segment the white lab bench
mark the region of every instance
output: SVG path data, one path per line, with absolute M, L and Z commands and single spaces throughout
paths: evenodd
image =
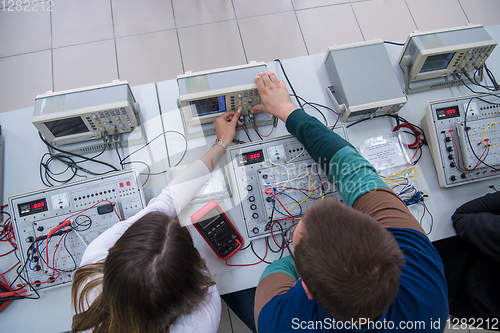
M 140 161 L 149 164 L 152 173 L 160 172 L 178 163 L 185 146 L 184 138 L 170 131 L 183 131 L 181 116 L 177 106 L 178 91 L 176 79 L 132 87 L 132 91 L 141 108 L 141 115 L 148 142 L 160 134 L 158 139 L 132 156 L 130 160 Z M 0 114 L 0 123 L 5 143 L 5 167 L 4 202 L 9 196 L 45 188 L 39 177 L 40 158 L 47 151 L 31 121 L 33 111 L 33 107 Z M 70 298 L 70 285 L 40 293 L 40 300 L 15 301 L 0 313 L 0 323 L 4 332 L 61 332 L 70 330 L 72 317 Z M 421 172 L 416 182 L 420 190 L 429 195 L 425 203 L 435 219 L 433 229 L 429 236 L 432 241 L 455 235 L 450 218 L 455 209 L 465 202 L 490 192 L 489 184 L 500 188 L 500 178 L 449 188 L 439 188 L 437 175 L 428 147 L 424 147 L 422 157 L 417 165 Z M 309 101 L 333 107 L 325 88 L 331 84 L 324 62 L 324 53 L 296 58 L 281 61 L 297 94 Z M 190 230 L 196 246 L 207 262 L 210 272 L 214 276 L 220 293 L 225 294 L 256 286 L 261 274 L 267 265 L 263 263 L 245 267 L 229 267 L 217 257 L 191 225 Z M 471 94 L 464 86 L 408 95 L 408 102 L 398 113 L 412 123 L 419 124 L 428 101 Z M 365 139 L 391 132 L 395 124 L 387 116 L 360 123 L 348 129 L 349 141 L 355 146 Z M 188 152 L 180 165 L 186 165 L 200 157 L 213 143 L 215 136 L 188 140 Z M 165 174 L 151 176 L 143 188 L 147 201 L 159 194 L 168 181 Z M 234 264 L 253 263 L 259 261 L 249 249 L 237 253 L 229 261 Z M 399 78 L 403 82 L 403 74 L 396 62 L 402 48 L 395 45 L 385 44 Z M 500 52 L 497 48 L 487 61 L 488 67 L 496 74 L 500 73 Z M 190 215 L 202 207 L 202 202 L 188 206 L 178 217 L 183 221 L 188 221 Z M 228 215 L 243 236 L 244 234 L 241 219 L 236 209 L 229 209 Z M 115 150 L 104 152 L 100 159 L 119 167 Z M 13 254 L 1 259 L 1 271 L 5 271 L 17 262 Z M 254 241 L 255 251 L 262 257 L 265 252 L 265 242 L 262 238 Z M 500 41 L 500 25 L 485 28 L 496 41 Z M 280 79 L 285 79 L 276 62 L 267 63 L 269 70 L 275 72 Z M 273 132 L 272 137 L 288 134 L 283 123 L 279 122 L 278 126 Z M 336 114 L 323 110 L 330 126 L 337 120 Z M 119 151 L 122 157 L 141 146 L 133 146 Z M 312 108 L 306 108 L 306 112 L 322 120 L 321 115 Z M 430 219 L 427 213 L 423 220 L 423 228 L 428 231 Z M 246 135 L 241 130 L 236 133 L 236 139 L 247 141 Z M 419 220 L 422 213 L 422 208 L 416 208 L 411 210 Z M 141 172 L 147 171 L 143 163 L 132 163 Z M 225 199 L 220 206 L 227 208 L 232 206 L 231 199 Z M 0 244 L 0 254 L 10 250 L 10 245 Z M 279 255 L 269 251 L 266 260 L 277 259 Z M 104 166 L 88 166 L 91 170 L 106 171 Z M 264 135 L 270 132 L 271 126 L 266 126 L 259 129 Z M 13 271 L 6 275 L 8 282 L 16 276 Z M 255 132 L 249 132 L 253 140 L 259 140 Z M 480 87 L 475 87 L 475 91 L 483 91 Z M 146 176 L 141 176 L 142 181 L 146 181 Z

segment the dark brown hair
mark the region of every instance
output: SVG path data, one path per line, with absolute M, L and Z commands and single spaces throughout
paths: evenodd
M 103 263 L 92 264 L 80 268 L 75 272 L 72 290 L 72 303 L 76 313 L 73 319 L 72 332 L 91 330 L 95 332 L 118 332 L 122 333 L 133 332 L 168 332 L 170 326 L 178 316 L 188 314 L 202 304 L 210 286 L 214 284 L 208 272 L 204 261 L 195 247 L 187 228 L 181 227 L 177 218 L 173 218 L 161 213 L 151 213 L 144 216 L 130 226 L 109 251 L 108 255 Z M 89 306 L 87 299 L 95 290 L 99 294 Z M 96 279 L 88 281 L 92 276 Z
M 404 263 L 404 257 L 394 237 L 379 223 L 375 219 L 333 199 L 326 199 L 309 207 L 302 220 L 302 237 L 295 246 L 294 252 L 296 267 L 299 274 L 310 292 L 324 309 L 338 320 L 376 319 L 393 303 L 398 291 L 401 268 Z

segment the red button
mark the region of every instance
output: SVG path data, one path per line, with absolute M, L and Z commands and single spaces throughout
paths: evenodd
M 120 188 L 121 187 L 124 187 L 124 183 L 119 183 Z
M 127 181 L 126 184 L 128 186 L 130 186 L 130 181 Z

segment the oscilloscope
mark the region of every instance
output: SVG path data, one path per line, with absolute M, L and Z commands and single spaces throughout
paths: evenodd
M 405 75 L 405 88 L 407 93 L 419 92 L 436 88 L 442 88 L 459 85 L 461 80 L 454 79 L 432 84 L 428 87 L 410 88 L 410 84 L 414 82 L 445 77 L 456 73 L 473 71 L 481 68 L 497 44 L 486 31 L 482 25 L 469 25 L 462 27 L 422 32 L 416 31 L 408 36 L 398 62 Z
M 109 134 L 131 132 L 138 127 L 138 106 L 127 82 L 116 80 L 109 84 L 88 87 L 57 92 L 50 92 L 36 96 L 34 114 L 31 122 L 52 146 L 57 146 L 97 139 Z
M 247 117 L 251 108 L 255 105 L 260 103 L 260 96 L 254 80 L 259 73 L 264 71 L 268 68 L 264 62 L 250 62 L 249 64 L 192 73 L 188 72 L 177 77 L 179 92 L 178 104 L 183 120 L 186 136 L 191 137 L 214 134 L 212 123 L 219 115 L 227 111 L 234 111 L 241 107 L 243 118 Z M 272 117 L 264 112 L 253 115 L 256 125 L 272 125 Z M 249 127 L 253 126 L 252 122 L 248 122 Z

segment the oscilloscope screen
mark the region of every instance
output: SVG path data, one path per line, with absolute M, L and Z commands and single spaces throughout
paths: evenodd
M 192 111 L 194 117 L 199 116 L 211 114 L 215 113 L 226 112 L 225 95 L 220 96 L 208 98 L 192 101 L 190 101 Z

